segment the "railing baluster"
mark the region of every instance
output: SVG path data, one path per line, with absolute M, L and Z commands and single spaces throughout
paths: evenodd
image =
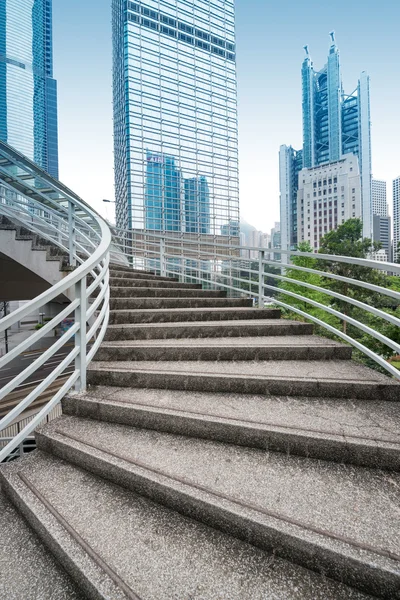
M 75 205 L 70 200 L 68 203 L 68 216 L 69 238 L 69 266 L 76 266 L 76 240 L 75 217 Z
M 87 376 L 86 372 L 87 366 L 87 353 L 86 330 L 87 296 L 86 298 L 86 277 L 85 277 L 78 281 L 75 287 L 75 297 L 79 299 L 79 305 L 75 312 L 75 322 L 79 324 L 79 330 L 75 335 L 75 347 L 79 349 L 79 353 L 75 359 L 75 368 L 79 373 L 79 378 L 75 385 L 75 390 L 81 392 L 86 390 L 86 386 Z

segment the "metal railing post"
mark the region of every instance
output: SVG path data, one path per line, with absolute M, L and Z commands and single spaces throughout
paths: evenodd
M 79 298 L 79 305 L 75 312 L 75 322 L 79 324 L 79 330 L 75 335 L 75 347 L 79 349 L 79 352 L 75 359 L 75 368 L 79 373 L 79 378 L 75 385 L 75 390 L 81 392 L 86 390 L 87 370 L 87 346 L 86 337 L 87 333 L 86 328 L 87 299 L 86 294 L 86 276 L 76 283 L 75 290 L 75 298 Z
M 75 217 L 75 207 L 73 203 L 69 199 L 68 206 L 68 227 L 69 249 L 69 266 L 76 266 L 76 240 Z
M 264 266 L 263 262 L 265 259 L 265 251 L 260 249 L 259 250 L 259 271 L 258 275 L 259 279 L 258 300 L 258 307 L 263 309 L 264 303 L 263 299 L 264 295 L 264 285 L 265 281 L 264 276 Z
M 167 276 L 166 275 L 166 271 L 165 252 L 165 246 L 166 248 L 165 242 L 165 238 L 161 238 L 160 241 L 160 275 L 163 277 Z

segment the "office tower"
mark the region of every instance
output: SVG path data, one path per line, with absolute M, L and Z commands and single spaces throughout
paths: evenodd
M 184 194 L 185 200 L 184 204 L 185 216 L 185 232 L 192 233 L 210 234 L 210 196 L 208 183 L 206 177 L 202 176 L 184 180 Z
M 181 185 L 181 176 L 180 172 L 175 165 L 175 158 L 172 156 L 147 152 L 146 161 L 145 198 L 145 202 L 146 210 L 145 215 L 146 223 L 145 228 L 149 230 L 177 231 L 181 231 L 181 198 L 182 194 Z
M 371 162 L 370 103 L 369 76 L 363 71 L 353 93 L 347 94 L 343 91 L 339 51 L 336 45 L 334 31 L 331 35 L 332 41 L 326 65 L 319 71 L 315 70 L 306 45 L 306 54 L 302 67 L 303 147 L 304 151 L 303 168 L 313 168 L 319 165 L 337 161 L 344 155 L 352 153 L 358 156 L 361 182 L 362 204 L 363 236 L 372 238 L 373 226 L 372 217 Z
M 400 176 L 393 181 L 393 259 L 396 263 L 400 261 L 400 253 L 398 250 L 400 239 Z
M 388 213 L 386 181 L 372 179 L 372 196 L 373 218 L 373 238 L 375 242 L 380 242 L 383 249 L 373 256 L 387 261 L 392 261 L 391 226 L 391 219 Z
M 380 180 L 372 179 L 372 200 L 373 214 L 378 215 L 382 217 L 388 217 L 387 192 L 387 186 L 385 181 Z
M 297 202 L 298 180 L 298 174 L 303 167 L 303 150 L 296 151 L 290 146 L 283 145 L 280 147 L 279 158 L 280 182 L 280 204 L 281 242 L 283 248 L 295 249 L 298 243 L 297 232 Z
M 354 154 L 347 154 L 337 161 L 302 170 L 299 174 L 298 207 L 298 241 L 308 241 L 316 251 L 319 247 L 321 238 L 327 233 L 350 218 L 356 218 L 361 216 L 361 189 L 358 160 Z
M 148 0 L 140 1 L 112 0 L 113 48 L 114 141 L 115 149 L 116 220 L 119 227 L 145 229 L 151 224 L 153 230 L 184 231 L 187 225 L 190 234 L 200 234 L 202 229 L 207 229 L 209 233 L 219 235 L 227 223 L 239 222 L 236 70 L 234 10 L 233 0 L 215 0 L 211 3 L 197 0 Z M 155 216 L 153 198 L 168 198 L 165 190 L 150 192 L 146 177 L 155 178 L 161 167 L 149 167 L 147 159 L 149 152 L 151 156 L 169 157 L 172 169 L 186 182 L 187 199 L 182 185 L 180 211 L 176 209 L 175 187 L 172 193 L 170 217 L 166 220 Z M 206 198 L 209 208 L 194 218 L 189 209 L 190 217 L 186 220 L 184 209 L 193 207 L 191 194 L 197 193 L 196 210 L 203 211 Z
M 58 139 L 57 116 L 57 84 L 53 76 L 52 35 L 52 0 L 3 0 L 0 4 L 0 139 L 13 147 L 34 161 L 51 175 L 58 178 Z

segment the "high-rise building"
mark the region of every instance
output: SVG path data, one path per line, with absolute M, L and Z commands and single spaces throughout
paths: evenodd
M 308 241 L 316 251 L 319 247 L 321 239 L 327 233 L 348 219 L 361 217 L 361 189 L 359 173 L 358 160 L 354 153 L 343 156 L 340 160 L 311 168 L 302 170 L 299 175 L 298 206 L 298 241 Z
M 175 165 L 175 158 L 172 156 L 147 152 L 146 161 L 145 200 L 146 211 L 145 212 L 145 228 L 152 231 L 181 231 L 181 199 L 182 195 L 181 184 L 181 176 L 180 172 Z
M 116 215 L 117 225 L 126 228 L 146 229 L 151 224 L 153 229 L 180 231 L 199 234 L 203 230 L 218 235 L 225 231 L 227 223 L 239 223 L 238 172 L 238 142 L 235 30 L 234 0 L 215 0 L 211 3 L 198 0 L 149 0 L 138 1 L 113 0 L 113 73 Z M 176 187 L 172 186 L 171 219 L 154 218 L 154 202 L 149 198 L 168 198 L 166 189 L 149 194 L 148 176 L 154 178 L 161 167 L 147 164 L 149 154 L 153 156 L 170 157 L 171 167 L 182 180 L 179 212 L 177 208 Z M 168 183 L 159 176 L 158 180 L 164 188 Z M 200 214 L 193 215 L 194 205 Z
M 319 166 L 337 162 L 351 153 L 358 158 L 358 165 L 362 198 L 361 209 L 364 236 L 372 238 L 373 232 L 371 174 L 371 150 L 369 76 L 363 71 L 353 94 L 344 93 L 342 82 L 339 51 L 336 45 L 334 33 L 331 32 L 332 41 L 326 65 L 319 71 L 315 70 L 307 46 L 305 46 L 306 55 L 302 65 L 303 150 L 297 152 L 290 146 L 280 146 L 280 191 L 282 248 L 294 248 L 301 238 L 297 231 L 298 217 L 297 197 L 298 193 L 298 174 L 302 168 L 313 169 Z
M 298 242 L 297 231 L 297 205 L 298 175 L 303 167 L 303 150 L 296 151 L 291 146 L 281 145 L 279 154 L 280 188 L 281 236 L 282 247 L 292 249 L 296 247 Z
M 373 238 L 375 242 L 380 242 L 382 246 L 382 250 L 375 254 L 382 256 L 384 250 L 385 260 L 390 262 L 392 257 L 391 228 L 391 218 L 389 217 L 387 199 L 387 187 L 385 181 L 373 179 L 372 182 L 372 196 L 373 218 Z
M 393 259 L 396 261 L 400 261 L 400 253 L 398 250 L 400 239 L 400 176 L 393 181 Z
M 372 238 L 373 226 L 372 218 L 371 163 L 370 100 L 369 76 L 362 72 L 355 91 L 349 95 L 343 91 L 339 51 L 336 45 L 334 31 L 331 35 L 332 41 L 326 65 L 319 71 L 315 70 L 306 45 L 306 55 L 302 65 L 303 123 L 303 168 L 311 168 L 338 160 L 344 155 L 352 153 L 358 156 L 361 182 L 363 231 L 364 237 Z
M 210 234 L 210 196 L 208 183 L 206 177 L 201 176 L 184 180 L 184 193 L 185 201 L 184 205 L 185 215 L 185 232 L 192 233 Z
M 3 0 L 0 4 L 0 139 L 10 145 L 34 161 L 51 175 L 58 178 L 58 137 L 57 114 L 57 84 L 53 76 L 52 33 L 52 0 Z
M 378 215 L 382 217 L 388 217 L 387 191 L 386 181 L 372 179 L 372 200 L 373 214 Z

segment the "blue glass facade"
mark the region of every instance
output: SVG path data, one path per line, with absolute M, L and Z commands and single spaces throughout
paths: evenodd
M 185 200 L 185 231 L 189 233 L 193 233 L 210 234 L 210 195 L 207 177 L 201 176 L 185 180 L 184 184 Z
M 153 0 L 137 1 L 113 0 L 113 77 L 116 210 L 117 224 L 125 228 L 220 234 L 222 225 L 232 221 L 239 221 L 236 69 L 234 7 L 233 0 Z
M 181 215 L 181 174 L 175 165 L 175 158 L 171 156 L 147 152 L 147 157 L 145 191 L 145 205 L 146 209 L 145 214 L 145 228 L 154 231 L 180 231 Z
M 58 178 L 58 139 L 57 116 L 57 85 L 53 77 L 52 42 L 52 0 L 2 0 L 0 4 L 0 138 L 34 161 L 53 176 Z
M 329 52 L 327 64 L 319 71 L 315 70 L 306 46 L 306 55 L 302 67 L 303 140 L 304 168 L 311 168 L 338 160 L 345 154 L 354 153 L 359 159 L 362 195 L 362 214 L 365 237 L 372 237 L 373 226 L 372 217 L 372 197 L 370 107 L 369 76 L 363 71 L 355 91 L 349 95 L 343 91 L 339 52 L 332 32 L 332 42 Z

